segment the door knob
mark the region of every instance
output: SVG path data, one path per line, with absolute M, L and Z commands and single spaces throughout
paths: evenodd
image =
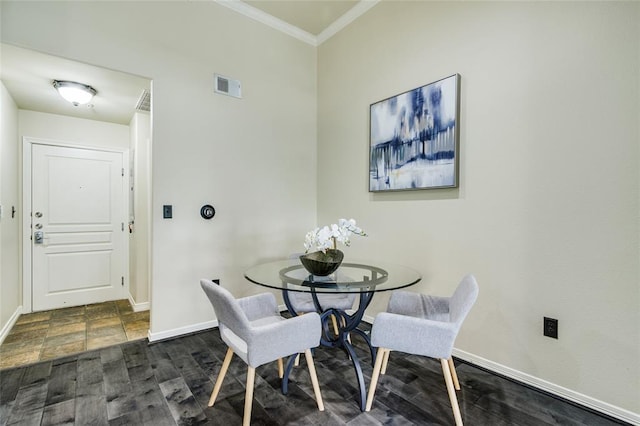
M 38 229 L 42 229 L 42 224 L 39 223 L 35 225 L 35 228 Z
M 40 218 L 42 217 L 42 213 L 40 212 L 36 212 L 35 215 L 36 218 Z

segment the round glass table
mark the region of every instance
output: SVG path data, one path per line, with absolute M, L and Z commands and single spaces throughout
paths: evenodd
M 306 271 L 298 259 L 288 259 L 261 264 L 253 267 L 245 272 L 245 278 L 254 284 L 282 291 L 284 301 L 290 313 L 294 316 L 298 315 L 292 304 L 289 296 L 290 292 L 310 293 L 314 305 L 321 318 L 322 330 L 320 343 L 324 346 L 343 349 L 352 360 L 360 390 L 360 408 L 364 412 L 366 401 L 366 390 L 361 366 L 350 340 L 351 333 L 361 336 L 369 348 L 373 365 L 376 351 L 372 346 L 368 334 L 358 328 L 366 309 L 370 304 L 375 293 L 408 287 L 421 281 L 421 275 L 413 269 L 400 265 L 384 262 L 353 261 L 343 262 L 336 272 L 326 277 L 315 276 Z M 318 294 L 355 293 L 359 295 L 358 308 L 349 312 L 330 306 L 322 306 Z M 288 377 L 296 357 L 292 356 L 287 365 L 282 384 L 282 393 L 287 393 Z

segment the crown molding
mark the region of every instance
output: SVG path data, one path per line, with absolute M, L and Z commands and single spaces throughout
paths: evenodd
M 359 17 L 378 4 L 382 0 L 360 0 L 356 5 L 335 21 L 324 30 L 317 36 L 317 46 L 323 43 L 357 19 Z
M 247 4 L 240 0 L 213 0 L 214 2 L 237 12 L 249 18 L 264 24 L 306 43 L 316 47 L 324 42 L 336 34 L 381 1 L 382 0 L 360 0 L 356 5 L 335 21 L 317 36 L 314 35 Z
M 317 46 L 317 38 L 313 35 L 301 29 L 264 12 L 247 4 L 240 0 L 213 0 L 218 4 L 224 6 L 241 14 L 247 17 L 262 23 L 313 46 Z

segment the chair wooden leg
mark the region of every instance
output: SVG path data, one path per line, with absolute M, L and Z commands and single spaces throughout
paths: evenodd
M 281 380 L 284 376 L 284 371 L 283 360 L 282 358 L 278 358 L 277 362 L 278 368 L 278 375 Z
M 448 360 L 448 362 L 455 389 L 458 391 L 460 390 L 460 387 L 458 378 L 454 363 L 451 357 Z
M 369 391 L 367 397 L 366 406 L 365 411 L 370 411 L 372 406 L 373 399 L 377 384 L 380 372 L 385 355 L 390 350 L 383 348 L 378 348 L 378 350 L 372 375 L 371 380 Z
M 227 352 L 224 359 L 222 366 L 212 392 L 208 405 L 211 408 L 214 404 L 221 387 L 223 381 L 229 366 L 233 355 L 233 352 L 231 348 L 228 348 Z
M 331 315 L 331 318 L 334 331 L 334 333 L 337 337 L 339 334 L 339 330 L 337 322 L 335 315 Z
M 440 359 L 441 363 L 444 377 L 452 408 L 454 416 L 456 426 L 462 426 L 463 424 L 455 390 L 453 383 L 449 366 L 448 360 L 444 359 Z
M 317 402 L 318 407 L 319 411 L 324 411 L 324 406 L 320 390 L 318 381 L 315 366 L 310 348 L 305 351 L 305 356 L 311 378 L 312 384 Z
M 243 426 L 250 426 L 251 420 L 251 412 L 252 408 L 253 396 L 255 377 L 255 368 L 248 366 L 247 377 L 245 397 L 244 412 L 243 419 Z
M 384 357 L 381 370 L 381 374 L 386 374 L 387 367 L 389 359 L 390 351 L 391 350 L 386 350 L 388 351 L 385 351 Z

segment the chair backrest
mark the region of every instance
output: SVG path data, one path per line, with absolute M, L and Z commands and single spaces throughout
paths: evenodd
M 250 323 L 247 317 L 241 308 L 238 302 L 229 291 L 214 283 L 208 280 L 202 279 L 200 282 L 205 293 L 213 306 L 217 318 L 220 325 L 228 328 L 239 336 L 244 338 L 250 328 Z
M 459 327 L 466 317 L 476 300 L 479 292 L 479 288 L 475 278 L 473 275 L 467 275 L 461 281 L 450 299 L 449 306 L 449 311 L 450 321 L 456 323 Z

